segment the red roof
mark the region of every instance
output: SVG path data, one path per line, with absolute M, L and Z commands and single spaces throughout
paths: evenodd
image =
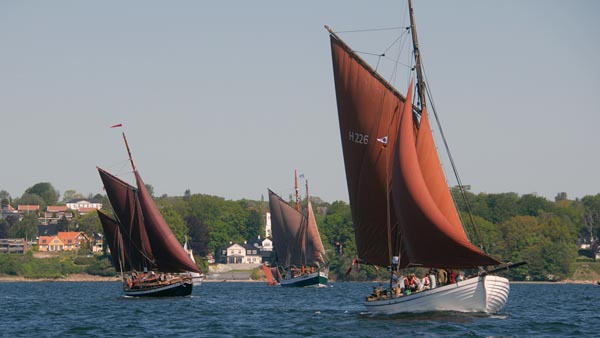
M 39 210 L 40 206 L 38 205 L 19 205 L 18 207 L 18 211 L 35 211 Z
M 81 232 L 58 232 L 57 237 L 65 244 L 75 244 L 77 239 L 80 235 L 84 237 L 86 236 Z
M 47 209 L 48 212 L 66 212 L 67 210 L 67 206 L 48 206 Z
M 99 210 L 95 208 L 79 208 L 78 210 L 80 214 L 92 212 Z
M 41 245 L 47 245 L 51 244 L 55 237 L 57 236 L 40 236 L 38 240 L 38 244 Z

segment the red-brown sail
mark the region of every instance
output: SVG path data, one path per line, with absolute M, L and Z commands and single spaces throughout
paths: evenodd
M 126 252 L 119 227 L 117 221 L 116 221 L 101 211 L 97 211 L 99 216 L 105 237 L 104 239 L 108 245 L 116 269 L 120 272 L 132 270 L 126 256 Z
M 97 167 L 108 198 L 110 202 L 116 218 L 116 220 L 120 227 L 124 242 L 127 256 L 129 260 L 130 267 L 135 270 L 140 271 L 147 269 L 152 269 L 156 267 L 152 250 L 144 224 L 136 188 L 127 183 L 106 171 Z
M 277 262 L 281 264 L 285 263 L 288 256 L 288 251 L 285 239 L 286 233 L 281 208 L 279 205 L 279 196 L 270 190 L 268 190 L 269 196 L 269 200 L 271 219 L 272 234 L 272 238 L 274 243 L 274 249 L 276 253 Z M 278 238 L 278 242 L 274 242 L 276 238 Z M 276 244 L 280 242 L 280 244 Z
M 357 253 L 361 261 L 381 266 L 390 266 L 392 257 L 399 255 L 400 249 L 396 215 L 393 212 L 390 187 L 392 156 L 396 141 L 397 128 L 401 113 L 405 106 L 405 98 L 360 58 L 342 41 L 332 32 L 331 39 L 332 57 L 341 137 L 349 196 L 355 230 Z M 391 243 L 391 253 L 389 249 L 388 238 Z
M 306 252 L 305 254 L 310 265 L 311 264 L 317 265 L 320 263 L 324 263 L 325 250 L 323 246 L 321 238 L 319 233 L 317 224 L 310 199 L 308 197 L 307 208 L 307 239 Z
M 408 254 L 409 264 L 431 267 L 458 268 L 471 268 L 479 266 L 496 265 L 501 263 L 487 255 L 470 243 L 460 222 L 456 223 L 454 205 L 450 206 L 440 191 L 448 189 L 424 110 L 425 124 L 419 128 L 418 137 L 422 140 L 415 143 L 414 124 L 413 115 L 410 110 L 405 108 L 398 131 L 396 148 L 394 154 L 393 177 L 392 181 L 395 211 L 399 220 L 403 240 Z M 412 82 L 407 95 L 407 107 L 412 105 L 411 99 L 413 89 Z
M 412 99 L 406 99 L 357 55 L 334 33 L 330 31 L 334 76 L 343 152 L 358 255 L 361 260 L 375 265 L 388 266 L 392 263 L 392 257 L 400 254 L 399 266 L 422 265 L 432 267 L 473 267 L 500 263 L 471 244 L 461 223 L 448 186 L 435 145 L 426 108 L 422 112 L 420 122 L 413 111 Z M 386 137 L 386 142 L 379 143 L 374 140 Z M 412 88 L 406 97 L 411 98 Z
M 273 237 L 273 242 L 277 255 L 277 259 L 278 263 L 285 266 L 294 265 L 299 265 L 303 264 L 302 257 L 302 249 L 301 245 L 302 237 L 302 225 L 306 220 L 301 213 L 286 203 L 282 198 L 269 189 L 269 202 L 271 214 Z
M 138 188 L 138 194 L 143 217 L 144 225 L 151 245 L 158 270 L 162 272 L 183 272 L 188 271 L 201 273 L 201 271 L 191 259 L 185 251 L 169 227 L 155 204 L 137 170 L 134 171 Z

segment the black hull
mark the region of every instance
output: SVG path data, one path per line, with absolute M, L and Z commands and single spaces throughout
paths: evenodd
M 193 283 L 189 282 L 182 282 L 178 283 L 174 283 L 169 285 L 164 285 L 153 287 L 149 287 L 141 289 L 134 289 L 124 288 L 124 292 L 126 296 L 133 297 L 179 297 L 188 296 L 192 293 L 193 287 Z

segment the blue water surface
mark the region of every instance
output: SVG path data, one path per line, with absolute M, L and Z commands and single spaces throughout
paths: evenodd
M 123 297 L 118 282 L 0 282 L 0 337 L 131 337 L 146 336 L 171 337 L 419 337 L 600 337 L 600 322 L 598 312 L 600 301 L 600 287 L 572 284 L 512 284 L 508 303 L 500 313 L 495 315 L 448 313 L 429 313 L 414 315 L 377 316 L 367 313 L 362 301 L 372 288 L 373 283 L 333 283 L 326 289 L 305 289 L 270 287 L 263 283 L 238 283 L 210 282 L 195 288 L 191 297 L 159 299 L 139 299 Z

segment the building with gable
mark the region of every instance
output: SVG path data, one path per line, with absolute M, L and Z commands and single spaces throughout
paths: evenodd
M 68 203 L 66 203 L 66 207 L 70 210 L 75 210 L 81 213 L 84 212 L 89 212 L 94 209 L 99 211 L 102 207 L 102 203 L 92 202 L 91 202 L 87 200 L 73 200 Z
M 220 259 L 221 263 L 226 264 L 260 264 L 262 261 L 261 250 L 252 244 L 249 244 L 245 241 L 244 244 L 230 242 L 230 245 L 225 247 L 221 249 L 221 255 Z
M 58 232 L 58 234 L 53 236 L 39 236 L 38 243 L 39 251 L 73 251 L 77 250 L 81 247 L 84 242 L 90 243 L 90 239 L 82 232 Z

